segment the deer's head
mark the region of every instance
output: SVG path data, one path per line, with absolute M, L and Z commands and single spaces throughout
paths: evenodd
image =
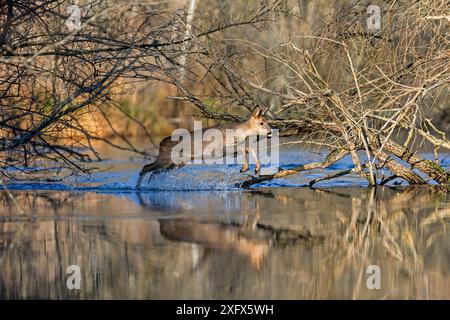
M 272 129 L 267 122 L 267 121 L 263 115 L 263 114 L 262 110 L 258 107 L 256 107 L 253 112 L 252 115 L 249 120 L 248 119 L 250 129 L 254 134 L 267 136 L 269 139 L 271 136 L 271 131 Z

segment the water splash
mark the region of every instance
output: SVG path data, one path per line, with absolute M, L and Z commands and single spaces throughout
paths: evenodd
M 152 177 L 148 175 L 143 178 L 142 183 L 138 186 L 140 168 L 146 163 L 137 161 L 111 160 L 96 164 L 101 170 L 88 175 L 71 176 L 59 182 L 33 181 L 9 182 L 6 187 L 13 190 L 50 190 L 73 191 L 93 191 L 119 193 L 123 193 L 140 191 L 144 192 L 157 191 L 185 191 L 218 190 L 240 190 L 236 185 L 244 181 L 253 175 L 254 165 L 251 166 L 249 171 L 245 173 L 239 173 L 241 165 L 187 165 L 182 168 L 160 173 Z M 293 187 L 308 186 L 309 181 L 318 177 L 348 169 L 353 167 L 351 157 L 347 156 L 337 163 L 323 170 L 314 170 L 290 176 L 285 178 L 268 181 L 252 186 L 254 187 Z M 281 166 L 286 169 L 295 167 L 301 164 L 323 160 L 324 155 L 296 150 L 285 150 L 280 154 Z M 356 174 L 350 174 L 339 178 L 327 181 L 319 182 L 316 186 L 325 187 L 364 186 L 368 184 Z M 442 156 L 441 163 L 446 170 L 450 169 L 450 158 L 447 154 Z M 433 154 L 422 154 L 423 157 L 433 159 Z M 362 160 L 365 155 L 361 155 Z
M 202 190 L 228 190 L 239 189 L 235 186 L 247 178 L 247 174 L 239 173 L 240 167 L 235 165 L 215 165 L 201 166 L 189 165 L 179 169 L 163 172 L 153 175 L 148 175 L 143 178 L 139 189 L 144 190 L 181 190 L 185 191 Z

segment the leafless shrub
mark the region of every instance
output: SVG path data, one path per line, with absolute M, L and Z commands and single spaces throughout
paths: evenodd
M 266 31 L 237 39 L 230 34 L 196 40 L 196 45 L 203 54 L 190 55 L 190 62 L 201 76 L 191 78 L 209 89 L 200 91 L 189 82 L 177 80 L 176 73 L 168 71 L 173 83 L 180 88 L 181 95 L 175 98 L 191 101 L 204 117 L 231 121 L 239 119 L 233 113 L 233 106 L 241 105 L 251 109 L 256 104 L 265 105 L 273 124 L 281 129 L 284 135 L 298 135 L 298 142 L 327 148 L 332 151 L 324 162 L 303 165 L 289 170 L 280 170 L 276 175 L 256 177 L 244 182 L 244 186 L 310 169 L 325 168 L 350 153 L 355 168 L 337 174 L 341 175 L 354 171 L 368 181 L 369 185 L 384 184 L 393 179 L 399 177 L 411 184 L 424 184 L 432 181 L 442 184 L 449 184 L 450 176 L 439 164 L 438 152 L 450 149 L 446 134 L 434 125 L 430 110 L 437 105 L 448 104 L 450 59 L 449 22 L 441 13 L 449 11 L 448 1 L 397 1 L 389 6 L 380 4 L 382 11 L 381 29 L 374 32 L 365 27 L 367 3 L 351 1 L 335 1 L 330 5 L 323 21 L 306 32 L 300 31 L 284 38 Z M 434 147 L 435 160 L 425 160 L 418 154 L 428 146 Z M 291 2 L 291 13 L 296 16 L 296 2 Z M 383 168 L 388 168 L 392 175 L 384 177 Z
M 139 81 L 167 81 L 167 72 L 183 69 L 181 57 L 196 50 L 187 45 L 195 39 L 201 39 L 235 26 L 250 24 L 265 20 L 270 10 L 250 12 L 232 20 L 211 19 L 207 13 L 197 17 L 201 28 L 192 29 L 186 25 L 186 13 L 170 2 L 99 0 L 73 2 L 68 0 L 15 1 L 0 0 L 0 169 L 3 175 L 14 178 L 17 171 L 27 172 L 57 167 L 84 171 L 89 170 L 82 163 L 100 158 L 93 146 L 93 142 L 100 140 L 118 147 L 109 140 L 103 139 L 96 131 L 94 115 L 101 117 L 115 130 L 108 116 L 112 108 L 121 108 L 116 99 L 132 83 Z M 142 154 L 122 135 L 122 147 Z M 79 24 L 68 7 L 78 5 L 80 16 Z

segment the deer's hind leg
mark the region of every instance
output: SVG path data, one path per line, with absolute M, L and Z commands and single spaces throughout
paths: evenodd
M 161 173 L 169 171 L 174 169 L 178 169 L 184 166 L 185 165 L 184 163 L 178 164 L 171 163 L 165 166 L 159 166 L 156 168 L 152 170 L 148 170 L 148 169 L 144 170 L 145 166 L 143 169 L 140 174 L 138 181 L 137 186 L 140 186 L 144 177 L 145 177 L 147 182 L 151 180 L 156 176 Z M 152 166 L 147 167 L 152 169 Z

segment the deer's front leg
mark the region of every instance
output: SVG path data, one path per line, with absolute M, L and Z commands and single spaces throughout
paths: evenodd
M 251 152 L 256 164 L 255 168 L 255 172 L 256 174 L 260 171 L 261 165 L 260 161 L 258 157 L 258 155 L 255 149 L 251 148 L 250 147 L 250 152 Z
M 246 147 L 244 145 L 243 149 L 244 155 L 243 153 L 244 162 L 243 166 L 240 171 L 242 174 L 242 172 L 246 172 L 247 171 L 249 167 L 248 160 L 248 151 Z

